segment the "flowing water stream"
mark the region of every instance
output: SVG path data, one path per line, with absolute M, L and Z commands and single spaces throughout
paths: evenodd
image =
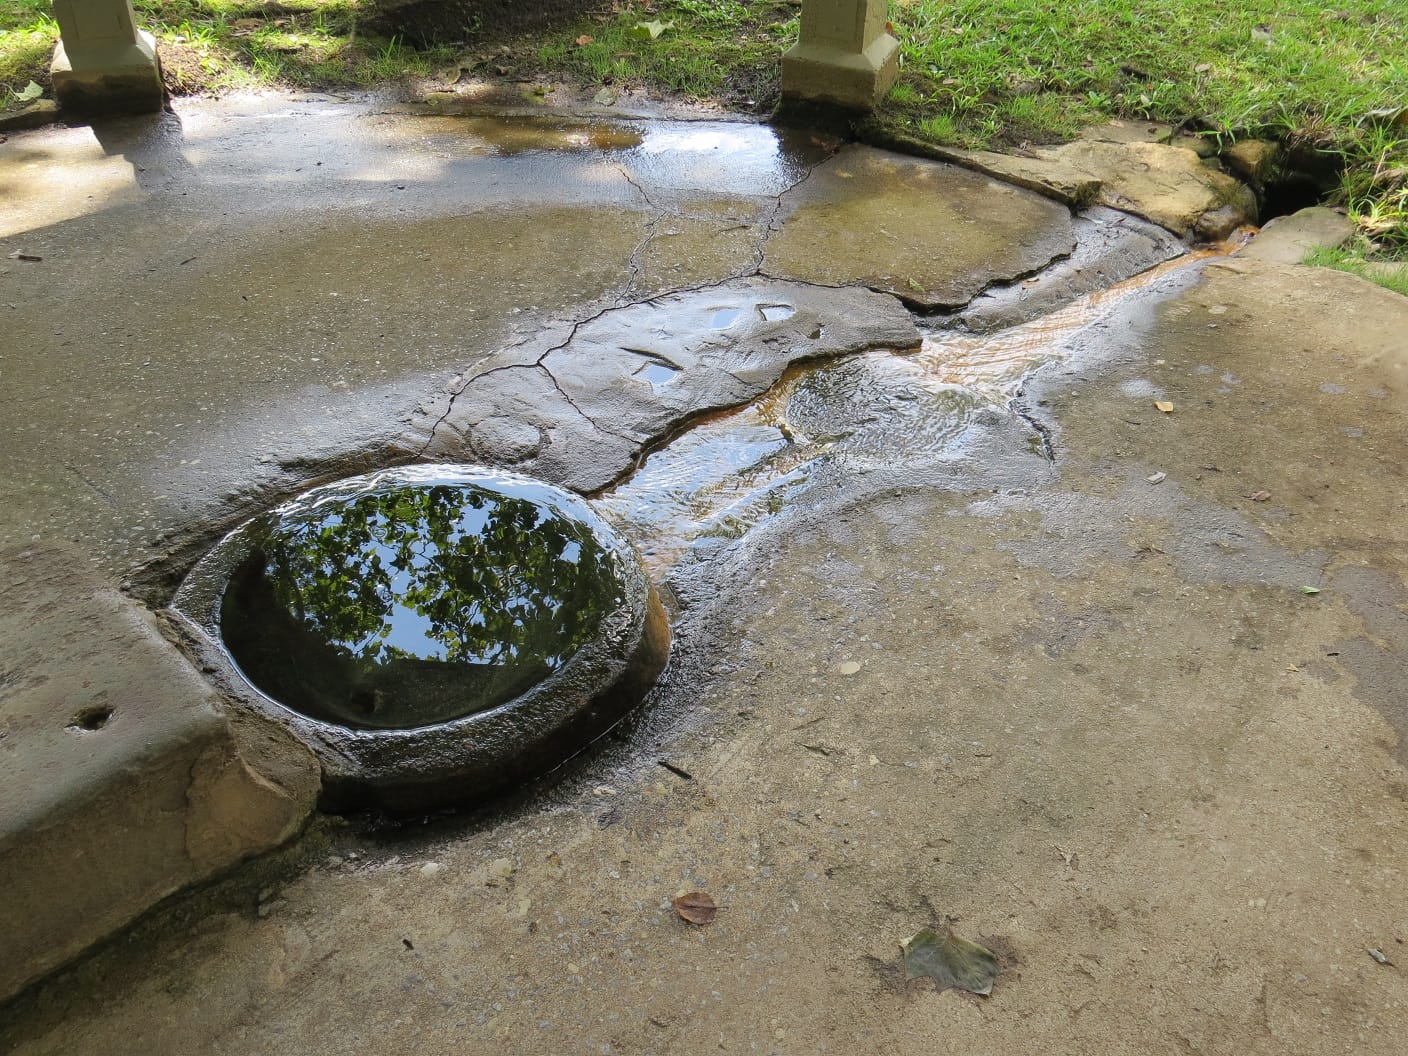
M 634 475 L 597 499 L 596 507 L 639 544 L 649 571 L 658 578 L 702 551 L 739 536 L 785 507 L 791 497 L 829 475 L 930 464 L 962 456 L 964 436 L 981 414 L 1005 413 L 1029 376 L 1042 367 L 1067 360 L 1081 349 L 1080 334 L 1121 302 L 1171 272 L 1226 251 L 1221 249 L 1182 256 L 1108 289 L 1086 296 L 1051 314 L 994 333 L 976 334 L 955 330 L 930 330 L 918 351 L 902 354 L 881 350 L 794 367 L 764 396 L 742 407 L 704 417 L 671 443 L 651 453 Z

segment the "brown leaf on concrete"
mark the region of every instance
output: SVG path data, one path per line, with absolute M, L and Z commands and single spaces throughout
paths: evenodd
M 678 915 L 685 921 L 698 926 L 708 925 L 716 919 L 718 910 L 716 902 L 708 893 L 695 891 L 673 898 L 673 905 Z

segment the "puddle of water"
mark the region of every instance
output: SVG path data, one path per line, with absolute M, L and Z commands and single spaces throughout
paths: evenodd
M 823 475 L 859 473 L 871 468 L 931 465 L 960 455 L 963 437 L 979 413 L 1008 406 L 1032 371 L 1070 357 L 1078 348 L 1073 338 L 1120 299 L 1214 251 L 1176 259 L 1117 286 L 1086 297 L 1046 317 L 989 335 L 932 332 L 917 353 L 902 355 L 883 350 L 792 368 L 766 395 L 749 405 L 703 418 L 686 433 L 649 456 L 635 475 L 598 500 L 598 507 L 638 543 L 651 574 L 660 577 L 702 550 L 738 536 L 783 508 L 791 497 Z M 740 313 L 732 309 L 715 314 L 715 327 L 730 325 Z
M 534 152 L 626 151 L 640 147 L 646 140 L 646 132 L 638 125 L 618 122 L 600 121 L 558 120 L 532 117 L 435 115 L 417 118 L 414 128 L 421 132 L 433 132 L 456 136 L 464 147 L 502 156 L 511 156 Z
M 783 321 L 795 314 L 795 309 L 787 305 L 761 305 L 758 309 L 765 321 Z
M 740 318 L 743 313 L 742 309 L 732 308 L 718 309 L 712 317 L 710 325 L 715 329 L 721 330 L 728 329 Z
M 641 377 L 653 386 L 658 386 L 668 382 L 680 373 L 679 369 L 658 360 L 651 360 L 634 372 L 637 377 Z
M 359 729 L 413 729 L 490 709 L 517 697 L 558 669 L 599 632 L 603 615 L 620 606 L 624 591 L 615 554 L 601 525 L 584 505 L 555 489 L 517 480 L 424 473 L 410 481 L 401 476 L 376 475 L 317 489 L 241 529 L 249 553 L 234 570 L 221 604 L 220 627 L 226 647 L 244 675 L 273 700 L 311 717 Z

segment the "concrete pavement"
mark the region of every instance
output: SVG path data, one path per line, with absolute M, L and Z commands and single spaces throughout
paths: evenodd
M 301 840 L 161 909 L 123 937 L 0 1011 L 0 1037 L 17 1052 L 314 1051 L 851 1052 L 934 1044 L 963 1030 L 993 1050 L 1278 1052 L 1391 1051 L 1408 1018 L 1391 966 L 1408 933 L 1396 894 L 1405 865 L 1403 432 L 1408 302 L 1349 276 L 1263 259 L 1188 257 L 1157 227 L 1102 207 L 1083 214 L 965 171 L 746 124 L 531 122 L 413 116 L 320 97 L 199 103 L 156 123 L 30 133 L 0 145 L 6 491 L 0 529 L 12 554 L 64 545 L 89 588 L 52 576 L 53 614 L 81 640 L 96 590 L 128 626 L 148 626 L 184 568 L 228 526 L 316 479 L 417 456 L 486 457 L 473 438 L 483 421 L 484 385 L 518 368 L 565 398 L 541 473 L 597 468 L 577 479 L 634 538 L 672 600 L 677 654 L 658 694 L 611 740 L 497 808 L 399 830 L 317 817 Z M 187 672 L 158 680 L 172 701 L 204 701 L 224 758 L 244 760 L 238 817 L 275 803 L 279 822 L 240 828 L 173 791 L 185 833 L 237 833 L 212 856 L 158 855 L 131 868 L 162 893 L 270 846 L 301 820 L 313 792 L 278 730 L 235 728 L 244 711 Z M 36 678 L 62 690 L 44 735 L 79 760 L 105 732 L 68 727 L 103 708 L 80 646 L 19 654 L 6 636 L 3 752 L 28 751 Z M 1009 968 L 986 1003 L 902 981 L 896 944 L 922 927 L 946 925 L 1001 952 Z M 694 371 L 753 305 L 769 366 L 737 392 Z M 626 367 L 600 375 L 608 347 L 677 369 L 697 391 L 652 404 L 651 381 L 602 402 Z M 726 906 L 715 925 L 695 930 L 672 915 L 670 897 L 698 887 Z M 728 301 L 671 312 L 673 291 L 713 287 Z M 37 802 L 36 780 L 8 769 L 6 803 Z M 71 952 L 27 949 L 24 982 Z M 906 336 L 901 302 L 945 311 Z M 185 663 L 173 645 L 144 630 L 154 665 Z M 141 912 L 151 895 L 132 897 L 94 933 Z M 172 748 L 173 766 L 204 750 L 195 735 Z M 490 429 L 510 460 L 521 429 Z M 581 458 L 596 430 L 611 457 Z

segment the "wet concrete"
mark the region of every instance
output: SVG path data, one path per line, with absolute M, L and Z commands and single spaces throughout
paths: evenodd
M 535 458 L 544 434 L 524 424 L 557 394 L 560 420 L 592 420 L 601 455 L 635 468 L 602 496 L 603 509 L 640 542 L 675 616 L 677 654 L 659 690 L 608 741 L 491 811 L 395 828 L 322 819 L 292 848 L 164 908 L 126 936 L 8 1007 L 0 1041 L 17 1052 L 305 1052 L 370 1045 L 428 1052 L 846 1052 L 940 1048 L 961 1034 L 998 1053 L 1069 1047 L 1094 1051 L 1394 1053 L 1408 1020 L 1392 960 L 1408 939 L 1398 910 L 1407 822 L 1402 744 L 1402 425 L 1405 301 L 1349 276 L 1253 260 L 1177 260 L 1127 287 L 1062 306 L 1108 260 L 1111 280 L 1167 258 L 1176 247 L 1105 212 L 1053 223 L 1073 260 L 1063 296 L 1011 269 L 965 311 L 929 321 L 917 352 L 896 341 L 845 342 L 810 364 L 798 316 L 858 298 L 838 323 L 887 318 L 895 296 L 841 289 L 800 305 L 756 275 L 788 228 L 833 145 L 818 143 L 801 171 L 783 162 L 735 204 L 687 178 L 723 142 L 673 129 L 701 155 L 689 163 L 572 149 L 599 217 L 632 219 L 630 235 L 593 254 L 577 309 L 495 314 L 499 337 L 424 379 L 408 350 L 397 379 L 359 387 L 404 410 L 390 438 L 340 447 L 344 419 L 306 427 L 316 444 L 259 464 L 232 400 L 208 435 L 233 454 L 216 481 L 164 524 L 189 535 L 337 462 L 483 437 L 504 460 Z M 747 321 L 755 338 L 779 337 L 753 387 L 725 393 L 745 406 L 696 419 L 680 403 L 667 426 L 644 414 L 644 396 L 711 376 L 707 334 Z M 898 943 L 922 928 L 948 926 L 1001 952 L 1008 968 L 985 1003 L 902 981 Z M 696 316 L 684 340 L 645 344 L 670 266 L 669 238 L 703 248 L 677 304 Z M 709 890 L 724 908 L 707 929 L 680 922 L 669 899 L 688 890 Z M 466 173 L 535 158 L 477 147 Z M 537 379 L 505 414 L 493 378 Z M 370 321 L 391 310 L 401 275 L 382 273 Z M 164 547 L 110 548 L 122 569 Z M 1082 244 L 1135 247 L 1121 253 L 1080 258 Z
M 958 309 L 991 284 L 1034 273 L 1074 251 L 1076 243 L 1069 209 L 1007 184 L 947 164 L 907 158 L 861 146 L 851 146 L 817 169 L 788 199 L 782 231 L 768 244 L 764 266 L 767 274 L 829 285 L 863 285 L 890 293 L 923 310 Z M 845 244 L 848 253 L 838 256 L 833 248 Z

